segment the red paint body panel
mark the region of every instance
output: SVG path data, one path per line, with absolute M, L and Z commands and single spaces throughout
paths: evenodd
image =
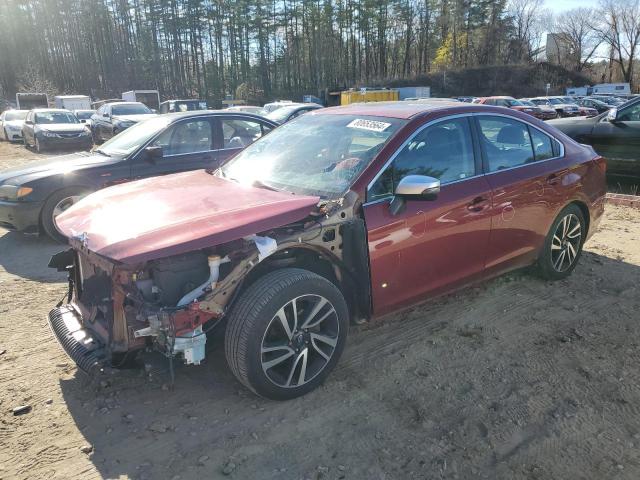
M 136 181 L 101 190 L 87 197 L 56 218 L 58 226 L 68 237 L 86 233 L 88 238 L 86 247 L 97 254 L 125 263 L 135 263 L 217 245 L 299 220 L 308 215 L 318 202 L 319 197 L 299 196 L 259 188 L 242 186 L 234 182 L 213 176 L 201 170 Z
M 392 217 L 387 200 L 364 206 L 365 218 L 368 230 L 372 289 L 375 314 L 384 314 L 416 302 L 428 294 L 435 295 L 477 278 L 483 273 L 491 226 L 491 190 L 485 176 L 480 176 L 463 182 L 444 185 L 437 199 L 433 201 L 408 199 L 404 212 Z

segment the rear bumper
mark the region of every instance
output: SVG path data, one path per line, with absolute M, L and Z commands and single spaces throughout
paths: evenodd
M 55 337 L 69 357 L 77 364 L 79 368 L 87 373 L 92 374 L 98 373 L 103 369 L 107 362 L 107 354 L 105 346 L 93 336 L 88 330 L 82 328 L 81 317 L 70 305 L 64 305 L 50 311 L 48 315 L 48 323 Z
M 32 230 L 37 231 L 39 223 L 39 218 L 42 206 L 41 202 L 18 202 L 0 201 L 0 226 L 8 229 L 21 231 L 28 230 Z

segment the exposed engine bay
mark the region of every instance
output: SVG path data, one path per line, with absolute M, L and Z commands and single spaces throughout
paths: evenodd
M 300 222 L 214 246 L 132 265 L 112 261 L 86 249 L 79 238 L 69 239 L 73 248 L 55 255 L 48 266 L 69 272 L 68 307 L 74 311 L 82 327 L 82 339 L 103 345 L 105 363 L 116 367 L 128 357 L 145 348 L 157 350 L 170 359 L 178 357 L 188 364 L 199 365 L 205 358 L 206 334 L 222 320 L 240 291 L 264 272 L 289 266 L 301 266 L 331 278 L 352 296 L 356 306 L 354 314 L 359 318 L 368 318 L 370 311 L 369 273 L 364 222 L 356 215 L 355 194 L 343 198 L 340 202 L 332 202 L 322 205 L 307 218 Z M 68 353 L 73 357 L 73 353 L 63 344 Z

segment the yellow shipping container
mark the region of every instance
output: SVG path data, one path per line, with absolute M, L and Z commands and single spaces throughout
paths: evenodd
M 354 90 L 341 92 L 341 98 L 340 105 L 347 105 L 353 103 L 366 102 L 399 101 L 399 92 L 396 90 L 368 90 L 363 92 Z

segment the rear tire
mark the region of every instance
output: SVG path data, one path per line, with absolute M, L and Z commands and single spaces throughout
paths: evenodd
M 41 224 L 42 228 L 47 235 L 54 240 L 60 243 L 67 243 L 67 237 L 62 234 L 57 228 L 54 221 L 55 217 L 75 203 L 83 197 L 91 192 L 77 187 L 71 187 L 60 190 L 52 194 L 45 202 L 41 212 Z
M 570 204 L 561 211 L 554 221 L 545 240 L 543 248 L 538 260 L 538 272 L 541 277 L 548 280 L 558 280 L 568 277 L 576 266 L 580 258 L 586 234 L 586 222 L 581 209 L 576 204 Z
M 268 273 L 253 284 L 239 297 L 230 314 L 225 334 L 225 350 L 227 361 L 233 373 L 240 382 L 258 395 L 275 400 L 287 400 L 306 394 L 320 385 L 335 366 L 344 348 L 349 324 L 348 308 L 343 296 L 336 286 L 327 279 L 309 271 L 296 268 L 287 268 Z

